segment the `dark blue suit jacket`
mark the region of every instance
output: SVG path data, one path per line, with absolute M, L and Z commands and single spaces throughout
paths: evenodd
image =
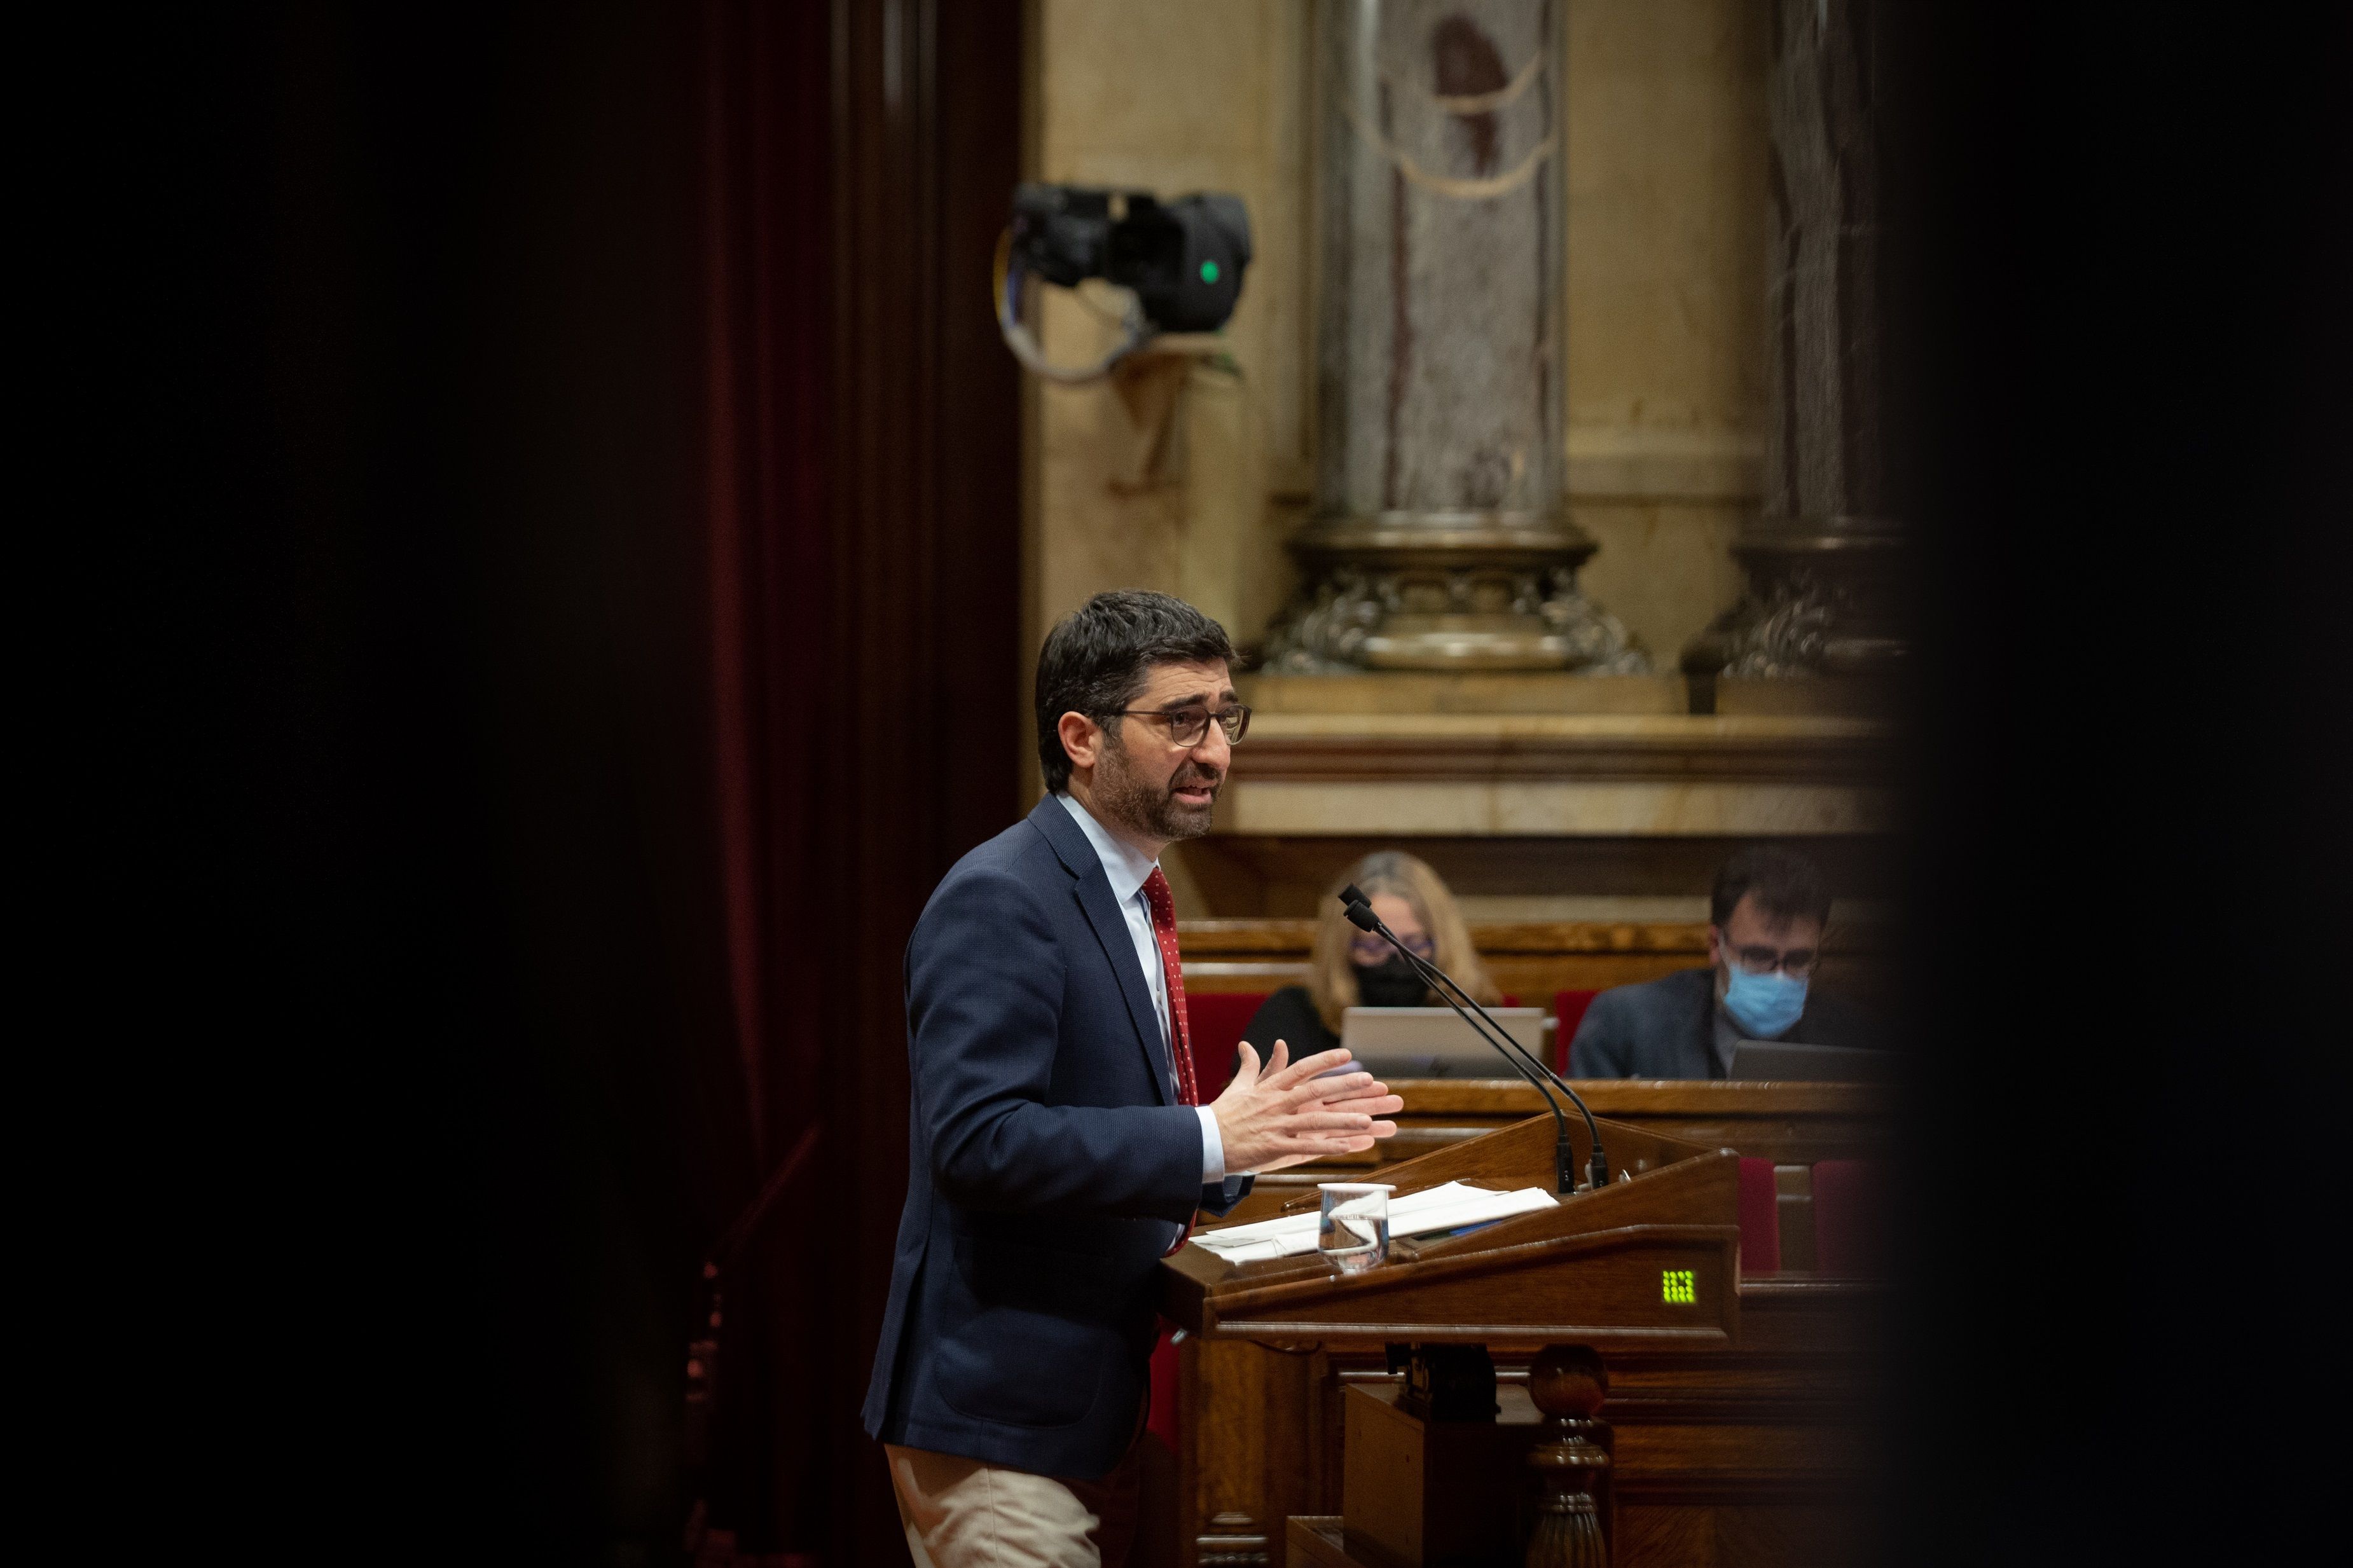
M 1100 1478 L 1122 1458 L 1140 1426 L 1155 1328 L 1155 1271 L 1175 1232 L 1199 1207 L 1223 1212 L 1249 1184 L 1203 1184 L 1200 1118 L 1178 1100 L 1170 1060 L 1129 932 L 1093 847 L 1060 803 L 1049 796 L 1022 822 L 964 857 L 934 891 L 908 943 L 905 974 L 912 1074 L 910 1182 L 863 1423 L 881 1440 L 995 1462 L 1041 1474 Z
M 1715 970 L 1704 967 L 1679 972 L 1657 980 L 1604 990 L 1593 999 L 1574 1037 L 1569 1055 L 1569 1077 L 1580 1079 L 1714 1079 L 1725 1073 L 1715 1048 Z M 1800 1018 L 1780 1037 L 1784 1042 L 1869 1048 L 1883 1047 L 1870 1019 L 1851 1005 L 1810 986 Z

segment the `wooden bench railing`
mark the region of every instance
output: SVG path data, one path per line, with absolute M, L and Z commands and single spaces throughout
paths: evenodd
M 1499 990 L 1549 1011 L 1556 992 L 1602 989 L 1651 980 L 1707 963 L 1704 923 L 1472 922 L 1469 930 L 1474 945 Z M 1178 921 L 1185 981 L 1188 992 L 1266 992 L 1306 982 L 1316 921 L 1308 919 L 1255 918 Z M 1870 1005 L 1885 994 L 1883 938 L 1867 928 L 1841 928 L 1833 917 L 1817 983 Z
M 1714 1148 L 1729 1148 L 1783 1165 L 1809 1165 L 1825 1159 L 1871 1158 L 1885 1152 L 1892 1096 L 1880 1085 L 1597 1079 L 1572 1081 L 1596 1116 Z M 1406 1079 L 1392 1086 L 1406 1102 L 1396 1136 L 1365 1155 L 1344 1158 L 1351 1169 L 1402 1161 L 1546 1112 L 1535 1089 L 1521 1080 L 1499 1079 Z M 1295 1168 L 1302 1173 L 1343 1167 L 1344 1160 Z M 1284 1171 L 1263 1179 L 1277 1183 L 1293 1174 Z M 1294 1179 L 1347 1179 L 1325 1174 Z

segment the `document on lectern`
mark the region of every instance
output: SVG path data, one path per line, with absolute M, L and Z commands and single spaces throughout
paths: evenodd
M 1388 1207 L 1389 1233 L 1396 1237 L 1424 1236 L 1495 1221 L 1556 1205 L 1558 1198 L 1539 1187 L 1498 1192 L 1457 1182 L 1391 1200 Z M 1192 1240 L 1226 1261 L 1237 1264 L 1303 1254 L 1315 1249 L 1321 1221 L 1320 1213 L 1305 1213 L 1195 1234 Z

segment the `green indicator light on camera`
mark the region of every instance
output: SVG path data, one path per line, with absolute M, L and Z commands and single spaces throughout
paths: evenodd
M 1200 276 L 1203 282 L 1213 284 L 1217 282 L 1220 274 L 1219 265 L 1213 260 L 1206 260 L 1200 264 Z

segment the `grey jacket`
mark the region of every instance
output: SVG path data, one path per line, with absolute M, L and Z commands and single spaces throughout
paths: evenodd
M 1569 1077 L 1588 1079 L 1715 1079 L 1725 1076 L 1715 1048 L 1714 1021 L 1715 1007 L 1713 968 L 1682 971 L 1655 981 L 1609 989 L 1594 997 L 1570 1045 Z M 1804 1011 L 1783 1042 L 1875 1049 L 1883 1045 L 1869 1019 L 1855 1007 L 1810 987 Z

